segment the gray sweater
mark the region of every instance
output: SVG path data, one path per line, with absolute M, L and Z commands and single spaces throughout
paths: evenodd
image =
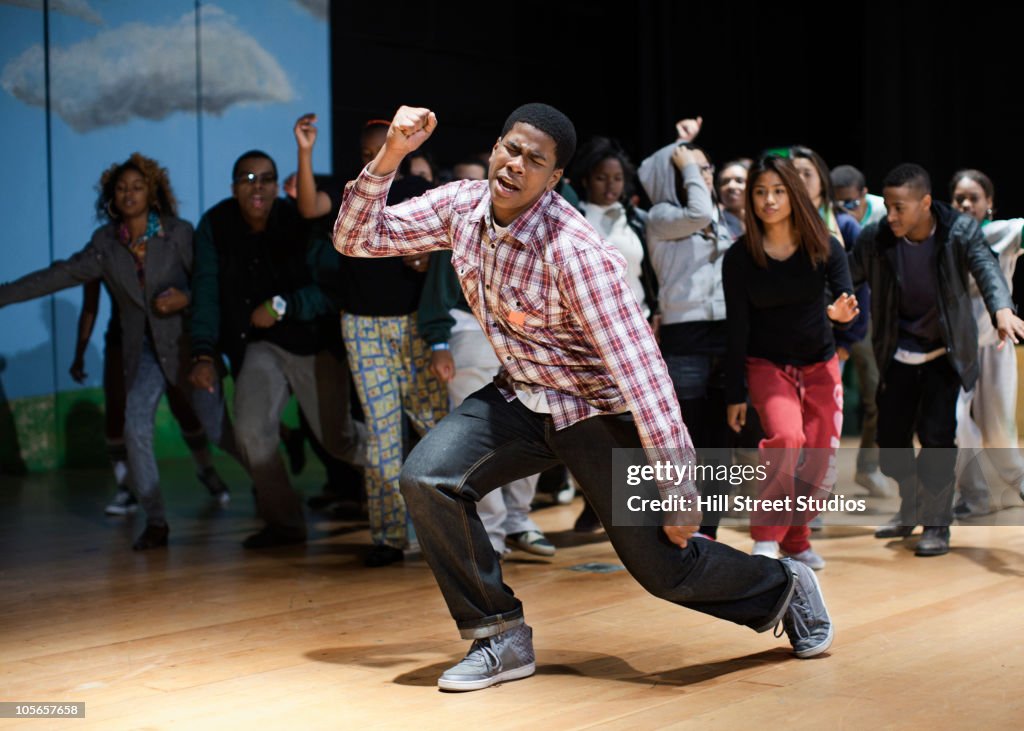
M 681 206 L 676 190 L 676 169 L 671 159 L 676 142 L 662 148 L 643 161 L 638 172 L 638 177 L 652 203 L 648 216 L 647 243 L 651 261 L 659 282 L 659 305 L 663 324 L 724 320 L 727 314 L 722 284 L 722 257 L 734 240 L 720 218 L 697 165 L 691 164 L 683 167 L 682 176 L 687 196 L 686 206 Z M 714 222 L 713 233 L 704 232 Z

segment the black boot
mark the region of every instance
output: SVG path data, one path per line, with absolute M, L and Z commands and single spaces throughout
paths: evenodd
M 950 544 L 950 528 L 947 526 L 925 526 L 922 536 L 915 549 L 915 555 L 924 557 L 944 555 L 949 552 Z
M 140 551 L 167 546 L 169 530 L 167 524 L 158 525 L 154 524 L 147 524 L 144 530 L 135 541 L 132 547 L 134 551 Z

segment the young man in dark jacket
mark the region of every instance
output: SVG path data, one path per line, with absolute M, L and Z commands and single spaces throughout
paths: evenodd
M 887 219 L 864 227 L 850 261 L 854 285 L 867 281 L 872 291 L 873 350 L 881 377 L 877 400 L 879 415 L 877 437 L 882 471 L 900 484 L 901 510 L 890 523 L 876 531 L 877 538 L 907 538 L 919 523 L 926 527 L 914 553 L 921 557 L 948 553 L 952 506 L 956 420 L 955 409 L 960 387 L 970 391 L 978 377 L 978 335 L 968 290 L 968 275 L 974 277 L 1001 338 L 1016 343 L 1024 334 L 1024 324 L 1014 313 L 1009 288 L 977 222 L 932 199 L 929 175 L 920 165 L 904 164 L 892 170 L 883 182 Z M 912 442 L 915 431 L 923 448 L 915 460 Z
M 322 329 L 321 315 L 337 314 L 340 309 L 323 282 L 331 264 L 339 259 L 325 242 L 311 236 L 310 226 L 291 206 L 277 197 L 277 170 L 272 158 L 256 150 L 241 155 L 233 170 L 233 197 L 223 200 L 204 214 L 196 230 L 192 321 L 193 365 L 190 377 L 195 386 L 211 391 L 217 389 L 217 362 L 222 354 L 228 359 L 235 382 L 234 416 L 237 447 L 254 483 L 258 512 L 267 525 L 243 543 L 248 549 L 305 542 L 306 532 L 301 500 L 291 485 L 278 450 L 280 416 L 291 394 L 295 395 L 316 437 L 332 455 L 351 463 L 361 463 L 362 446 L 349 412 L 347 397 L 348 374 L 345 362 L 329 352 L 330 337 Z

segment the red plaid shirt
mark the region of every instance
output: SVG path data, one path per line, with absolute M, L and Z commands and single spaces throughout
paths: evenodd
M 695 461 L 692 444 L 682 418 L 673 386 L 651 330 L 624 277 L 625 261 L 614 247 L 604 242 L 583 216 L 559 196 L 549 191 L 499 235 L 490 226 L 491 201 L 487 181 L 457 181 L 431 190 L 417 198 L 386 208 L 386 196 L 394 176 L 379 177 L 364 170 L 346 189 L 334 230 L 334 246 L 346 256 L 387 257 L 451 248 L 452 260 L 468 304 L 489 338 L 503 366 L 499 387 L 509 401 L 516 397 L 507 382 L 543 387 L 557 430 L 596 415 L 631 412 L 649 460 Z M 698 492 L 692 482 L 659 485 L 663 493 L 695 498 Z

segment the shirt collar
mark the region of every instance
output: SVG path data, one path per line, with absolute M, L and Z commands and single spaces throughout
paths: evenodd
M 554 202 L 553 191 L 546 191 L 533 205 L 518 216 L 507 228 L 507 233 L 518 241 L 531 246 L 539 253 L 543 255 L 543 245 L 537 238 L 537 233 L 548 207 Z M 469 220 L 483 222 L 489 229 L 493 228 L 490 190 L 488 186 L 480 200 L 469 216 Z

